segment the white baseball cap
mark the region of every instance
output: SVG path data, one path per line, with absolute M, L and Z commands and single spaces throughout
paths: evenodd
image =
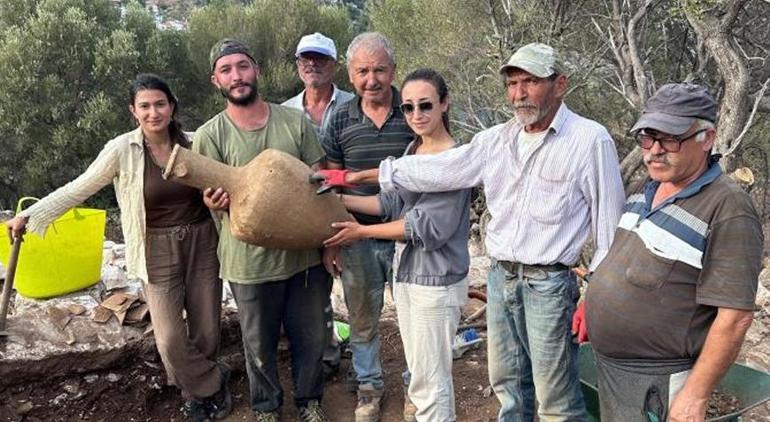
M 297 46 L 295 57 L 299 57 L 301 53 L 313 52 L 332 57 L 335 61 L 337 58 L 337 53 L 334 41 L 320 33 L 317 32 L 312 34 L 306 35 L 301 38 Z

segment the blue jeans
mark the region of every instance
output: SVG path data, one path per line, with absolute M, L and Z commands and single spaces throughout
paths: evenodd
M 487 306 L 489 375 L 491 385 L 501 403 L 501 409 L 497 420 L 503 422 L 533 421 L 536 395 L 538 404 L 538 416 L 540 421 L 584 421 L 587 417 L 578 375 L 577 360 L 578 346 L 571 335 L 571 322 L 579 294 L 574 273 L 568 270 L 552 272 L 536 271 L 517 271 L 514 275 L 502 267 L 493 259 L 488 281 L 488 302 Z
M 379 389 L 383 388 L 382 369 L 379 354 L 380 341 L 378 330 L 378 324 L 383 304 L 384 287 L 386 282 L 391 280 L 394 242 L 368 239 L 359 241 L 349 246 L 343 247 L 343 270 L 341 276 L 346 304 L 348 309 L 351 329 L 350 344 L 353 356 L 353 365 L 359 385 L 370 384 Z

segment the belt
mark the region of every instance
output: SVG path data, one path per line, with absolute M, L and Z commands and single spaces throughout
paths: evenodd
M 519 266 L 521 266 L 524 272 L 529 271 L 539 271 L 552 272 L 565 271 L 569 269 L 569 266 L 560 263 L 547 265 L 527 264 L 520 263 L 511 261 L 498 261 L 498 264 L 504 269 L 510 273 L 515 274 L 519 272 Z

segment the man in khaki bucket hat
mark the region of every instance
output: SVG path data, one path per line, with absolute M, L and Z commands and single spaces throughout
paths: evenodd
M 500 69 L 507 97 L 514 110 L 514 118 L 477 134 L 471 143 L 434 155 L 415 155 L 382 162 L 380 166 L 380 184 L 385 191 L 397 188 L 418 192 L 442 192 L 483 185 L 491 218 L 486 235 L 486 246 L 492 262 L 488 282 L 489 381 L 501 403 L 498 421 L 534 420 L 535 400 L 540 421 L 584 421 L 587 417 L 577 371 L 577 346 L 570 327 L 579 294 L 575 276 L 570 270 L 577 262 L 586 239 L 591 235 L 596 247 L 589 269 L 594 269 L 607 253 L 620 215 L 624 194 L 614 142 L 604 127 L 571 111 L 563 102 L 568 83 L 559 55 L 551 46 L 534 42 L 518 49 Z

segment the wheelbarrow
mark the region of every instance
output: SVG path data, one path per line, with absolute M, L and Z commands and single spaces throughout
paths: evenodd
M 765 402 L 770 400 L 770 374 L 759 371 L 734 362 L 717 387 L 719 391 L 737 398 L 741 406 L 736 412 L 707 420 L 712 422 L 739 421 L 740 415 Z M 589 342 L 580 346 L 578 362 L 582 390 L 589 415 L 589 422 L 601 421 L 599 402 L 595 358 Z

